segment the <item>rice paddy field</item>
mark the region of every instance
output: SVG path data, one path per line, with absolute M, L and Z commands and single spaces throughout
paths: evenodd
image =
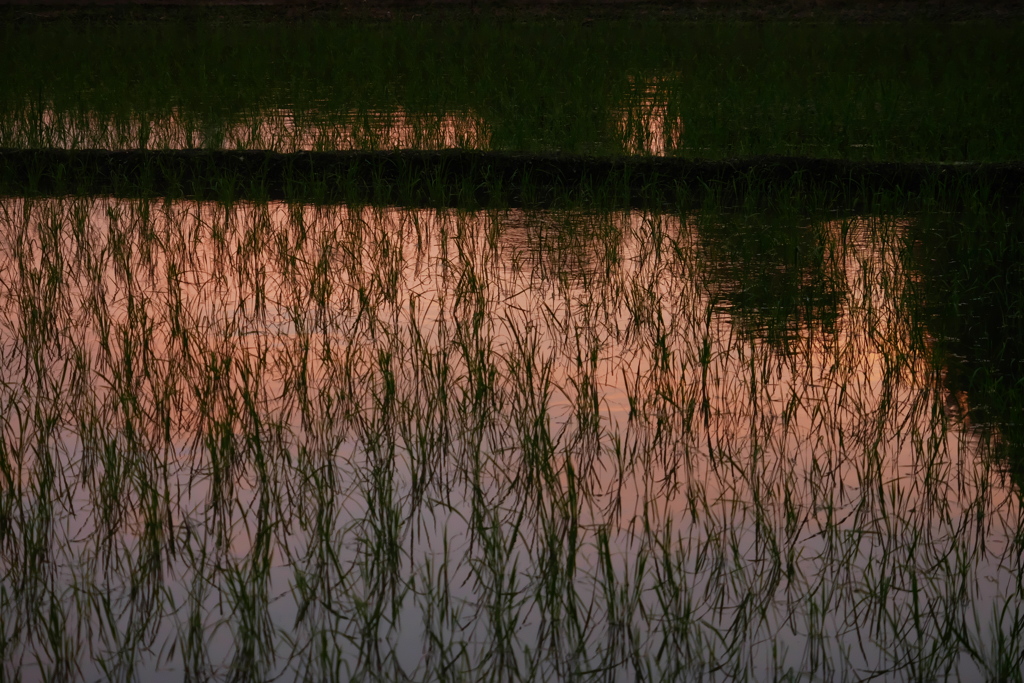
M 6 16 L 0 27 L 0 549 L 0 681 L 502 681 L 1021 680 L 1024 667 L 1024 193 L 1014 174 L 1024 159 L 1024 51 L 1020 22 L 697 22 L 679 19 L 481 16 L 471 14 L 377 20 L 180 17 L 73 21 Z M 479 166 L 455 191 L 431 190 L 429 173 L 363 170 L 286 182 L 314 153 L 380 155 L 391 167 L 433 152 L 482 164 L 585 164 L 781 158 L 931 169 L 928 184 L 868 187 L 830 178 L 814 184 L 737 184 L 684 192 L 661 176 L 636 194 L 621 176 L 581 189 L 571 172 L 539 194 L 502 192 Z M 81 161 L 99 151 L 189 165 L 195 184 L 147 184 L 131 173 L 99 190 L 81 180 Z M 227 153 L 290 160 L 280 187 L 265 193 L 220 181 Z M 35 155 L 39 177 L 23 177 L 23 159 Z

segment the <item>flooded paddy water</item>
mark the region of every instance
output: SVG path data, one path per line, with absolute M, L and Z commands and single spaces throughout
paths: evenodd
M 0 478 L 0 656 L 5 677 L 24 680 L 199 679 L 522 680 L 1013 679 L 1022 665 L 1022 524 L 1014 383 L 993 364 L 986 392 L 958 380 L 987 362 L 963 354 L 942 318 L 953 262 L 936 265 L 934 216 L 776 216 L 745 213 L 503 209 L 469 211 L 310 204 L 8 197 L 0 200 Z
M 1024 477 L 1024 242 L 1021 238 L 1024 60 L 1018 22 L 792 23 L 605 18 L 400 17 L 393 20 L 197 18 L 183 11 L 168 20 L 23 18 L 0 23 L 0 430 L 0 681 L 185 680 L 673 681 L 678 680 L 1022 680 L 1024 646 L 1021 483 Z

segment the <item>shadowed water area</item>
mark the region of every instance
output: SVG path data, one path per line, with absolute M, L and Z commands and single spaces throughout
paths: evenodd
M 1013 678 L 1022 663 L 1020 441 L 1019 259 L 1003 244 L 1006 263 L 984 259 L 994 237 L 970 241 L 962 235 L 1013 234 L 1004 216 L 937 214 L 808 217 L 741 213 L 507 209 L 486 211 L 92 198 L 0 199 L 0 548 L 0 656 L 5 674 L 24 679 L 356 679 L 588 680 Z

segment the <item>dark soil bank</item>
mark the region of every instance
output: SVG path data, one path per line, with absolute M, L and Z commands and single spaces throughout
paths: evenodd
M 709 161 L 656 157 L 600 158 L 473 151 L 309 152 L 286 154 L 257 151 L 205 151 L 0 150 L 0 194 L 15 195 L 106 194 L 120 196 L 177 196 L 218 199 L 282 199 L 320 201 L 364 201 L 424 205 L 530 205 L 562 200 L 605 201 L 635 205 L 703 199 L 710 196 L 730 203 L 756 199 L 858 208 L 870 206 L 873 199 L 931 197 L 947 203 L 982 202 L 1017 206 L 1024 197 L 1024 164 L 994 164 L 882 163 L 783 157 L 765 157 L 724 161 Z

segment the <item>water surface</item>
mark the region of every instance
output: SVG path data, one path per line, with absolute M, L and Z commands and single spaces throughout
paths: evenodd
M 1003 423 L 976 419 L 975 396 L 950 382 L 962 359 L 949 355 L 920 299 L 934 278 L 914 260 L 913 217 L 858 216 L 819 219 L 632 211 L 442 211 L 382 207 L 9 198 L 0 201 L 0 475 L 0 654 L 6 676 L 26 679 L 167 678 L 559 679 L 903 679 L 999 677 L 1021 663 L 1021 508 Z

